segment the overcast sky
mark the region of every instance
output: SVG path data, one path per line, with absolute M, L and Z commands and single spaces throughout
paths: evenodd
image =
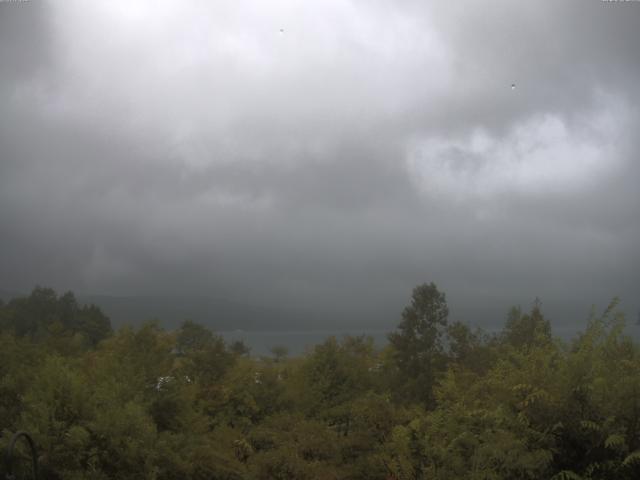
M 489 309 L 501 312 L 517 302 L 526 307 L 539 295 L 557 325 L 575 322 L 575 315 L 618 294 L 633 317 L 640 307 L 640 2 L 544 1 L 252 0 L 229 1 L 141 0 L 0 1 L 0 290 L 27 291 L 37 284 L 78 292 L 123 295 L 199 295 L 326 312 L 352 319 L 395 322 L 414 285 L 431 280 L 446 292 L 454 313 L 471 323 Z

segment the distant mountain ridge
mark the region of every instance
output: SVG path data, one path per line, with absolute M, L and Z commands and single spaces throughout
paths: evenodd
M 14 292 L 5 290 L 0 290 L 0 300 L 1 300 L 6 302 L 13 298 L 26 295 L 26 294 L 18 292 Z
M 136 296 L 78 295 L 78 300 L 82 303 L 91 303 L 96 305 L 111 319 L 112 325 L 116 328 L 125 324 L 138 325 L 147 320 L 156 319 L 166 328 L 175 328 L 188 319 L 202 324 L 215 331 L 237 330 L 258 330 L 262 329 L 277 330 L 285 330 L 315 323 L 314 313 L 301 310 L 244 304 L 227 300 L 194 296 Z
M 96 304 L 109 318 L 114 328 L 128 324 L 136 326 L 148 320 L 158 320 L 163 327 L 170 329 L 178 327 L 183 321 L 188 319 L 202 324 L 215 331 L 250 330 L 283 330 L 311 328 L 320 324 L 316 315 L 303 309 L 281 308 L 244 304 L 223 299 L 200 296 L 161 296 L 157 295 L 141 296 L 126 296 L 91 294 L 78 294 L 74 293 L 80 304 Z M 6 302 L 13 298 L 27 296 L 27 292 L 14 292 L 0 289 L 0 299 Z M 322 322 L 323 328 L 327 324 Z
M 109 317 L 115 329 L 128 323 L 137 326 L 148 320 L 157 319 L 164 328 L 174 329 L 187 319 L 203 324 L 214 331 L 291 332 L 345 331 L 350 330 L 378 330 L 391 331 L 397 324 L 401 307 L 394 314 L 394 309 L 374 315 L 363 312 L 348 313 L 323 311 L 319 312 L 291 307 L 248 304 L 221 298 L 194 295 L 172 296 L 149 295 L 127 296 L 79 293 L 75 295 L 80 304 L 95 304 Z M 565 302 L 559 301 L 543 303 L 543 313 L 550 319 L 554 333 L 567 338 L 586 327 L 590 309 L 589 304 L 574 300 Z M 483 305 L 479 302 L 474 305 L 451 306 L 450 321 L 460 320 L 474 326 L 478 326 L 489 332 L 497 332 L 503 328 L 509 305 L 502 301 Z M 627 331 L 640 339 L 640 331 L 637 311 L 624 304 L 621 309 L 627 313 Z M 27 296 L 30 292 L 18 292 L 0 289 L 0 300 L 6 302 L 14 297 Z M 600 302 L 596 311 L 602 311 L 604 303 Z M 526 308 L 526 302 L 519 302 Z

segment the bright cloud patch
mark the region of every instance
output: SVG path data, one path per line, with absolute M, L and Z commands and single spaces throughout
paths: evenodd
M 503 136 L 492 136 L 480 126 L 464 136 L 452 137 L 430 137 L 414 140 L 408 148 L 407 163 L 413 178 L 421 191 L 428 194 L 451 195 L 461 199 L 516 191 L 525 194 L 539 194 L 547 192 L 579 191 L 590 186 L 616 168 L 620 138 L 616 133 L 620 128 L 620 120 L 628 117 L 617 102 L 610 102 L 607 106 L 570 120 L 559 114 L 549 113 L 535 116 L 515 125 Z
M 155 1 L 130 3 L 97 1 L 90 4 L 76 0 L 56 6 L 61 59 L 66 79 L 58 93 L 65 117 L 120 116 L 123 127 L 138 136 L 146 135 L 149 142 L 170 147 L 192 167 L 218 163 L 223 156 L 248 158 L 252 149 L 264 152 L 267 146 L 294 141 L 312 143 L 324 136 L 330 139 L 358 126 L 414 109 L 416 105 L 445 91 L 451 80 L 451 53 L 427 18 L 415 18 L 406 11 L 333 0 L 307 5 L 289 1 L 259 2 L 243 0 L 226 7 L 216 3 Z M 207 142 L 230 144 L 230 152 L 217 151 L 218 155 L 194 155 L 192 145 Z

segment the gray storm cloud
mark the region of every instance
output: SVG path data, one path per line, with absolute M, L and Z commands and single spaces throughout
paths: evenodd
M 333 0 L 311 4 L 296 1 L 215 3 L 195 1 L 40 1 L 0 3 L 0 290 L 27 290 L 37 283 L 84 292 L 123 294 L 198 294 L 313 310 L 372 325 L 394 323 L 414 284 L 434 280 L 448 293 L 454 312 L 468 321 L 486 322 L 509 305 L 543 297 L 558 324 L 574 322 L 591 305 L 620 294 L 629 312 L 640 308 L 639 140 L 640 115 L 639 4 L 632 2 L 409 2 Z

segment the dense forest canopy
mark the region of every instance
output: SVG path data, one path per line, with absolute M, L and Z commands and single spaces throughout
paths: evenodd
M 301 356 L 290 357 L 285 347 L 274 346 L 271 356 L 255 357 L 241 341 L 231 344 L 205 327 L 187 319 L 176 331 L 167 331 L 154 322 L 113 331 L 108 318 L 97 307 L 79 305 L 72 293 L 60 295 L 47 288 L 37 288 L 28 296 L 0 304 L 0 420 L 3 447 L 13 431 L 28 430 L 35 438 L 45 479 L 394 479 L 637 479 L 640 474 L 640 346 L 624 333 L 624 321 L 615 300 L 600 314 L 594 309 L 581 334 L 569 342 L 555 338 L 538 300 L 526 311 L 513 307 L 501 332 L 489 334 L 450 320 L 445 294 L 432 283 L 417 286 L 386 346 L 377 348 L 368 336 L 330 337 Z

